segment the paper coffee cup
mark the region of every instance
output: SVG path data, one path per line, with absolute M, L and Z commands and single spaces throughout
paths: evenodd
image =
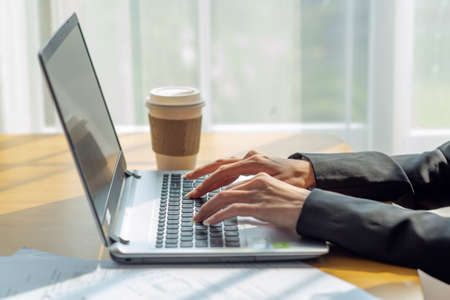
M 194 169 L 200 144 L 201 125 L 202 117 L 202 108 L 205 104 L 201 98 L 199 90 L 191 87 L 162 87 L 151 90 L 146 102 L 151 130 L 152 148 L 155 153 L 158 170 L 179 170 Z

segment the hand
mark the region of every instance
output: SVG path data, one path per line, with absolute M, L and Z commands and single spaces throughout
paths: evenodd
M 220 192 L 205 203 L 194 217 L 192 221 L 201 222 L 205 225 L 215 224 L 229 218 L 240 216 L 248 216 L 269 222 L 279 227 L 295 230 L 300 213 L 304 203 L 311 191 L 297 187 L 270 176 L 266 173 L 260 173 L 248 180 L 240 182 L 235 185 Z
M 194 179 L 207 174 L 211 174 L 195 189 L 186 195 L 189 197 L 196 198 L 216 189 L 229 184 L 236 180 L 241 175 L 253 175 L 260 172 L 264 172 L 275 178 L 295 186 L 303 188 L 308 188 L 315 185 L 314 173 L 310 161 L 270 157 L 252 150 L 241 159 L 237 158 L 221 159 L 194 170 L 185 174 L 184 177 L 188 179 Z

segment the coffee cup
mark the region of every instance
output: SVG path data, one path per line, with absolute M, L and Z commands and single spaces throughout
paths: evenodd
M 151 131 L 152 148 L 155 153 L 157 168 L 160 170 L 181 170 L 194 169 L 200 144 L 202 113 L 202 109 L 205 104 L 201 97 L 198 89 L 190 87 L 171 87 L 163 87 L 152 89 L 148 97 L 146 103 Z

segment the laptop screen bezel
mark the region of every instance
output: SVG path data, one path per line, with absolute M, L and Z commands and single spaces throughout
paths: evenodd
M 122 187 L 126 178 L 125 173 L 127 167 L 123 151 L 108 108 L 105 99 L 98 77 L 96 72 L 76 13 L 73 13 L 60 27 L 53 35 L 44 47 L 40 51 L 38 55 L 41 67 L 48 85 L 49 90 L 56 108 L 57 113 L 60 120 L 72 154 L 84 190 L 90 206 L 91 212 L 94 217 L 97 228 L 105 246 L 108 247 L 111 243 L 110 238 L 111 234 L 110 228 L 116 214 L 116 209 L 110 210 L 109 206 L 112 201 L 117 204 L 116 208 L 118 207 L 118 203 Z M 71 32 L 76 29 L 79 30 L 90 64 L 106 110 L 109 122 L 111 122 L 112 128 L 119 148 L 119 152 L 106 199 L 104 216 L 98 216 L 94 204 L 93 197 L 90 192 L 84 175 L 81 169 L 80 161 L 77 156 L 73 142 L 70 137 L 69 131 L 64 121 L 61 109 L 47 71 L 46 64 Z

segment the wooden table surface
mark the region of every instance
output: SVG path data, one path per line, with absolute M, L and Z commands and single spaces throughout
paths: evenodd
M 64 135 L 0 135 L 0 235 L 2 239 L 0 246 L 0 255 L 10 255 L 24 246 L 59 254 L 83 258 L 103 258 L 105 255 L 68 147 Z M 374 295 L 384 299 L 423 299 L 422 292 L 416 270 L 381 263 L 358 257 L 340 248 L 333 246 L 328 256 L 306 262 L 363 289 Z M 294 152 L 347 152 L 352 151 L 348 145 L 335 137 L 323 135 L 276 133 L 271 134 L 217 133 L 203 133 L 201 143 L 198 164 L 203 164 L 218 158 L 244 153 L 251 149 L 256 149 L 272 155 L 286 156 Z M 156 165 L 150 143 L 149 134 L 138 133 L 121 135 L 120 139 L 130 169 L 155 169 Z

